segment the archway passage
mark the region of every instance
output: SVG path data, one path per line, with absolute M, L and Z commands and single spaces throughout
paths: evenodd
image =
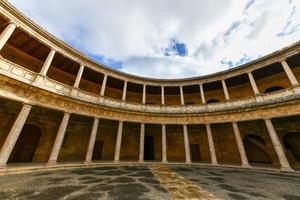
M 252 135 L 247 135 L 243 140 L 247 157 L 249 162 L 252 163 L 268 164 L 272 164 L 272 161 L 269 156 L 267 152 L 267 149 L 265 141 L 261 137 L 257 135 L 251 134 Z
M 197 162 L 201 161 L 200 146 L 199 144 L 190 144 L 191 160 Z
M 287 156 L 290 162 L 300 162 L 300 132 L 289 132 L 284 135 L 282 139 L 283 140 L 284 148 L 285 146 Z
M 273 87 L 268 88 L 263 92 L 266 93 L 271 93 L 277 91 L 285 89 L 284 88 L 279 86 L 275 86 Z
M 154 137 L 150 136 L 145 136 L 144 154 L 144 160 L 155 160 L 154 147 Z
M 102 157 L 103 143 L 102 141 L 96 141 L 94 147 L 92 158 L 92 160 L 101 160 Z
M 8 163 L 28 162 L 32 162 L 34 155 L 39 143 L 42 133 L 41 129 L 37 126 L 33 124 L 25 124 L 22 130 L 14 148 L 12 152 L 8 161 Z

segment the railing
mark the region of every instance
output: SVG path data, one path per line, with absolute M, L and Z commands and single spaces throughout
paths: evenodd
M 177 114 L 206 113 L 217 112 L 241 109 L 247 108 L 279 102 L 300 98 L 300 86 L 296 86 L 294 87 L 259 96 L 253 96 L 235 100 L 210 104 L 204 105 L 171 106 L 161 105 L 146 105 L 135 103 L 127 102 L 97 95 L 77 88 L 72 87 L 51 79 L 42 76 L 10 61 L 0 57 L 0 73 L 11 78 L 57 94 L 70 97 L 77 100 L 88 102 L 94 104 L 111 108 L 121 109 L 130 111 L 154 113 Z

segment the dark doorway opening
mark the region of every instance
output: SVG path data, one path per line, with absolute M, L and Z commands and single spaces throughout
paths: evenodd
M 93 157 L 92 155 L 92 160 L 101 160 L 102 156 L 103 142 L 101 141 L 96 141 L 94 146 Z
M 145 136 L 144 154 L 144 160 L 155 160 L 154 151 L 154 138 L 151 136 Z
M 191 155 L 191 160 L 194 161 L 201 161 L 200 149 L 200 145 L 198 144 L 192 144 L 190 145 Z
M 41 129 L 37 126 L 33 124 L 25 124 L 22 130 L 14 148 L 12 152 L 8 161 L 9 163 L 26 162 L 32 162 L 34 157 L 35 152 L 39 144 L 42 133 Z
M 287 156 L 290 162 L 300 162 L 300 133 L 298 132 L 289 132 L 284 135 L 282 140 L 286 151 Z

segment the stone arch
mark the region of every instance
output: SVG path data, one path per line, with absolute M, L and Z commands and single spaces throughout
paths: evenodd
M 249 134 L 244 137 L 243 141 L 245 148 L 246 154 L 249 162 L 252 163 L 253 163 L 272 164 L 272 160 L 267 150 L 266 142 L 264 140 L 261 136 L 254 134 Z
M 300 132 L 289 132 L 285 134 L 284 134 L 282 138 L 282 141 L 285 148 L 287 157 L 289 161 L 293 163 L 294 162 L 300 162 Z
M 270 93 L 281 90 L 286 89 L 280 86 L 273 86 L 268 88 L 263 92 L 266 93 Z
M 32 162 L 33 158 L 34 158 L 35 152 L 39 144 L 42 134 L 42 130 L 38 125 L 31 123 L 27 123 L 29 124 L 25 124 L 16 143 L 8 161 L 9 163 L 28 162 Z
M 211 99 L 207 101 L 207 104 L 216 103 L 218 103 L 220 101 L 216 99 Z

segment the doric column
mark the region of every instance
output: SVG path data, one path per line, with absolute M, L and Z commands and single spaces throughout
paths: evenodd
M 248 161 L 244 147 L 241 137 L 240 132 L 238 126 L 236 122 L 233 122 L 232 124 L 235 137 L 237 144 L 237 145 L 239 152 L 242 163 L 242 167 L 250 167 Z
M 49 158 L 48 164 L 56 164 L 57 160 L 63 141 L 68 124 L 70 116 L 70 113 L 64 113 L 64 115 L 58 131 L 54 144 L 51 154 Z
M 100 96 L 104 96 L 105 92 L 106 85 L 108 76 L 109 75 L 105 74 L 103 80 L 101 89 Z
M 257 85 L 253 76 L 252 72 L 248 72 L 248 76 L 254 93 L 256 95 L 260 94 L 259 90 L 258 89 Z
M 119 162 L 120 156 L 121 147 L 122 139 L 123 122 L 123 121 L 119 121 L 118 131 L 115 150 L 114 162 Z
M 18 116 L 5 141 L 2 147 L 0 154 L 0 167 L 3 166 L 1 167 L 5 166 L 14 147 L 20 134 L 28 116 L 32 107 L 33 106 L 29 105 L 25 104 L 26 105 L 23 105 L 22 109 Z
M 293 86 L 296 85 L 298 85 L 299 84 L 295 76 L 290 67 L 286 61 L 287 60 L 282 60 L 281 63 L 284 70 L 289 80 Z
M 211 157 L 211 162 L 213 165 L 217 165 L 218 164 L 216 156 L 214 144 L 212 135 L 211 128 L 210 124 L 206 124 L 207 135 L 208 139 L 209 148 Z
M 142 100 L 142 104 L 146 104 L 146 86 L 144 83 L 143 88 L 143 93 Z
M 74 87 L 78 88 L 80 83 L 81 79 L 84 69 L 84 65 L 81 65 L 77 74 L 76 81 L 75 79 Z
M 123 92 L 122 97 L 122 101 L 126 101 L 127 85 L 127 81 L 124 81 Z
M 185 105 L 184 97 L 183 86 L 180 86 L 180 93 L 181 105 Z
M 96 138 L 98 129 L 99 120 L 98 118 L 94 118 L 94 121 L 91 133 L 89 142 L 88 147 L 87 153 L 86 155 L 85 162 L 88 163 L 92 162 L 92 159 L 94 148 Z
M 167 150 L 166 135 L 166 125 L 164 124 L 162 124 L 162 161 L 163 163 L 167 163 Z
M 144 162 L 144 146 L 145 130 L 145 124 L 143 123 L 141 123 L 140 138 L 139 153 L 139 162 Z
M 185 123 L 183 126 L 184 140 L 185 148 L 186 162 L 188 164 L 192 163 L 191 162 L 190 149 L 189 141 L 188 132 L 187 126 Z
M 230 100 L 230 99 L 228 91 L 225 80 L 222 80 L 222 84 L 225 97 L 226 100 Z
M 161 86 L 161 104 L 164 105 L 165 105 L 165 97 L 164 86 Z
M 49 53 L 46 60 L 45 61 L 42 68 L 40 72 L 40 75 L 45 76 L 46 76 L 47 73 L 49 69 L 51 64 L 56 52 L 53 48 Z
M 204 93 L 203 84 L 199 84 L 200 90 L 200 92 L 202 104 L 206 104 L 205 94 Z
M 286 171 L 293 171 L 293 169 L 291 168 L 286 156 L 283 148 L 275 130 L 272 123 L 270 119 L 265 119 L 265 123 L 269 133 L 273 146 L 279 161 L 281 166 L 281 170 Z
M 15 26 L 17 25 L 13 23 L 9 23 L 9 24 L 1 34 L 0 37 L 0 50 L 2 50 L 2 49 L 11 36 L 17 26 Z

